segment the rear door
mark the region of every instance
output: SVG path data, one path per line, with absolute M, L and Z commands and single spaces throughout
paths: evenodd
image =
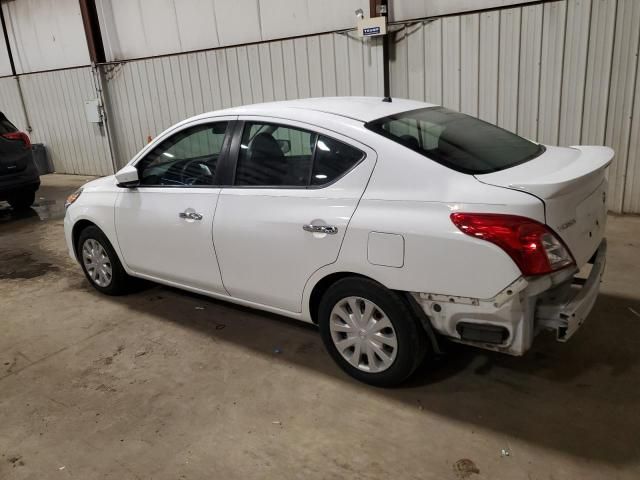
M 341 135 L 297 122 L 261 117 L 246 117 L 234 136 L 232 151 L 235 159 L 230 186 L 221 191 L 214 223 L 214 240 L 225 288 L 233 297 L 293 312 L 300 312 L 303 289 L 308 278 L 319 268 L 336 261 L 346 229 L 366 186 L 376 160 L 375 151 Z
M 19 131 L 0 111 L 0 175 L 4 175 L 18 173 L 26 169 L 30 160 L 32 155 L 30 146 L 23 140 L 15 135 Z M 14 135 L 17 138 L 7 138 Z

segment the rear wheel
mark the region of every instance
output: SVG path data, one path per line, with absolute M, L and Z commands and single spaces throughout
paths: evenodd
M 88 280 L 95 289 L 107 295 L 119 295 L 129 292 L 132 278 L 126 273 L 110 242 L 101 230 L 95 226 L 88 226 L 80 234 L 77 244 L 77 257 Z
M 14 210 L 19 211 L 23 211 L 29 209 L 35 200 L 35 191 L 27 191 L 25 192 L 21 192 L 15 195 L 8 199 L 8 202 Z
M 423 360 L 428 348 L 428 342 L 424 332 L 403 298 L 398 294 L 371 280 L 357 277 L 350 277 L 338 281 L 327 290 L 319 305 L 318 318 L 321 335 L 326 348 L 338 365 L 349 374 L 360 381 L 378 386 L 394 386 L 406 380 Z

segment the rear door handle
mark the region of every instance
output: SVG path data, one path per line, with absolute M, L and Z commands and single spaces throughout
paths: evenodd
M 319 225 L 305 224 L 303 226 L 303 230 L 308 232 L 315 233 L 331 234 L 332 235 L 338 233 L 338 229 L 336 226 L 324 225 Z
M 191 220 L 202 220 L 203 216 L 201 214 L 194 212 L 190 212 L 184 211 L 186 212 L 180 212 L 179 214 L 179 218 Z

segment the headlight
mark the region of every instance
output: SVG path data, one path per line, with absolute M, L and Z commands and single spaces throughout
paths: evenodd
M 77 189 L 75 192 L 68 196 L 65 202 L 65 209 L 67 208 L 77 200 L 80 196 L 83 190 L 82 188 Z

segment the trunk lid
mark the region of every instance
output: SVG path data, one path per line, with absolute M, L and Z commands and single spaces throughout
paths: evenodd
M 545 219 L 548 226 L 555 231 L 568 247 L 575 259 L 578 267 L 584 265 L 597 249 L 604 236 L 607 208 L 606 204 L 607 188 L 606 169 L 611 162 L 614 152 L 611 148 L 596 146 L 575 146 L 573 147 L 547 147 L 543 154 L 527 162 L 511 168 L 488 174 L 476 175 L 477 179 L 484 183 L 526 192 L 539 198 L 545 204 Z

